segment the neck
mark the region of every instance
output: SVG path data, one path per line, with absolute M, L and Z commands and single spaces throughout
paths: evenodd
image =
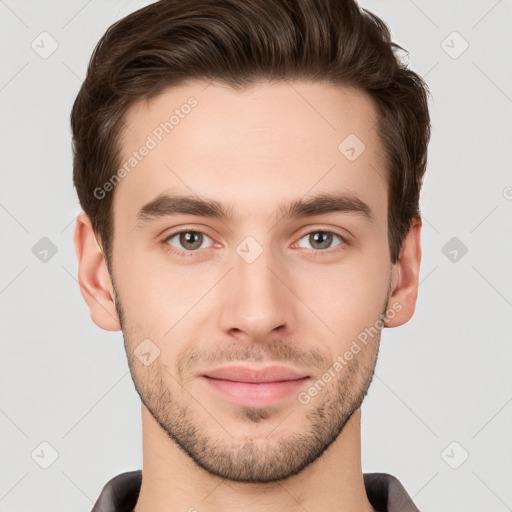
M 325 512 L 376 512 L 367 499 L 361 466 L 360 408 L 354 413 L 339 436 L 320 457 L 299 473 L 284 480 L 267 483 L 234 482 L 212 475 L 200 467 L 172 441 L 167 436 L 143 404 L 142 407 L 143 455 L 142 483 L 136 507 L 134 512 L 151 512 L 155 510 L 169 512 L 234 512 L 242 509 L 247 512 L 303 512 L 307 510 L 321 510 Z

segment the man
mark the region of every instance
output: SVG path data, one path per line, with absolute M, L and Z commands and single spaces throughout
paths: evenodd
M 404 325 L 414 314 L 421 257 L 419 199 L 430 134 L 426 84 L 398 60 L 385 23 L 350 0 L 161 0 L 116 22 L 100 40 L 73 108 L 74 181 L 84 212 L 76 219 L 75 236 L 79 283 L 93 321 L 104 330 L 122 330 L 130 371 L 142 404 L 143 468 L 110 479 L 97 501 L 93 512 L 134 511 L 370 511 L 409 512 L 418 510 L 397 477 L 384 473 L 362 474 L 360 438 L 361 405 L 374 375 L 382 328 Z

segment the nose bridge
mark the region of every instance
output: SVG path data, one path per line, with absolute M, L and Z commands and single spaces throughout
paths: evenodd
M 228 288 L 224 296 L 222 307 L 222 323 L 225 330 L 237 329 L 244 332 L 252 339 L 258 339 L 263 338 L 276 328 L 285 326 L 289 323 L 291 310 L 293 306 L 290 302 L 290 292 L 278 277 L 284 270 L 278 259 L 271 249 L 269 239 L 265 242 L 261 242 L 252 237 L 246 237 L 235 249 L 233 256 L 233 269 L 226 284 Z

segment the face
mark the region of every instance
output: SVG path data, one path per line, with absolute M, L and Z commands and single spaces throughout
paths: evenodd
M 117 313 L 120 317 L 131 374 L 142 402 L 170 439 L 177 443 L 198 465 L 214 475 L 237 481 L 268 482 L 296 474 L 317 459 L 336 439 L 362 401 L 369 387 L 377 358 L 382 319 L 388 309 L 392 270 L 387 239 L 387 184 L 375 127 L 376 115 L 371 101 L 361 92 L 324 83 L 262 84 L 242 93 L 218 84 L 195 83 L 168 90 L 149 102 L 139 102 L 129 110 L 122 139 L 122 161 L 127 162 L 138 150 L 137 162 L 113 191 L 114 233 L 112 264 Z M 242 365 L 254 369 L 279 365 L 294 370 L 302 378 L 291 383 L 235 385 L 204 376 L 221 367 Z M 172 127 L 164 124 L 175 110 Z

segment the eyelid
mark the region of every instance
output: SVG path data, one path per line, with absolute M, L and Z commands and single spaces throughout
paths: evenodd
M 169 229 L 164 231 L 168 233 L 164 236 L 163 241 L 164 241 L 171 237 L 184 232 L 195 232 L 204 234 L 213 239 L 213 236 L 208 232 L 210 231 L 207 226 L 199 225 L 194 226 L 190 225 L 185 225 L 174 228 Z
M 306 236 L 315 233 L 320 232 L 332 234 L 340 239 L 340 243 L 334 247 L 330 247 L 326 249 L 314 249 L 299 247 L 301 249 L 309 253 L 314 255 L 331 254 L 341 250 L 352 244 L 351 243 L 350 239 L 347 235 L 340 233 L 340 231 L 336 229 L 320 227 L 313 227 L 309 226 L 306 231 L 302 232 L 297 238 L 295 242 L 291 245 L 294 249 L 302 239 Z
M 172 231 L 165 235 L 163 239 L 159 243 L 159 245 L 163 246 L 165 250 L 175 255 L 182 257 L 194 257 L 199 254 L 202 254 L 206 249 L 210 249 L 214 247 L 217 243 L 212 236 L 208 234 L 207 229 L 203 228 L 197 228 L 189 226 L 183 226 L 176 230 L 177 231 Z M 205 248 L 193 250 L 192 251 L 178 248 L 172 245 L 169 240 L 179 235 L 184 232 L 190 232 L 199 233 L 209 238 L 213 242 L 210 246 Z
M 170 251 L 181 255 L 192 256 L 201 253 L 205 250 L 213 247 L 218 244 L 211 235 L 209 235 L 205 227 L 198 228 L 190 226 L 182 226 L 180 228 L 165 235 L 161 243 L 169 248 Z M 193 232 L 203 234 L 212 240 L 212 246 L 191 251 L 181 250 L 173 246 L 169 242 L 170 239 L 184 232 Z M 329 253 L 337 250 L 343 246 L 350 245 L 350 239 L 347 235 L 340 233 L 340 230 L 331 227 L 327 228 L 324 226 L 309 226 L 304 228 L 293 243 L 291 247 L 296 246 L 299 241 L 307 235 L 317 232 L 321 232 L 333 234 L 341 239 L 341 243 L 335 246 L 323 250 L 302 248 L 309 252 L 318 253 Z
M 344 243 L 349 244 L 351 236 L 347 231 L 342 229 L 343 228 L 328 227 L 320 225 L 315 225 L 313 226 L 308 226 L 301 231 L 296 240 L 298 241 L 306 235 L 316 232 L 320 232 L 331 233 L 336 235 L 342 239 Z

